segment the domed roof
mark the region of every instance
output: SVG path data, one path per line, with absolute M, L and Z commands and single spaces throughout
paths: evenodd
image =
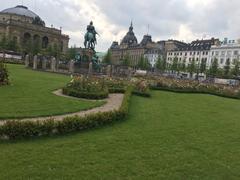
M 128 33 L 126 34 L 121 43 L 122 44 L 134 45 L 138 44 L 137 38 L 136 37 L 133 31 L 133 26 L 131 22 L 131 25 L 130 25 Z
M 25 6 L 19 5 L 18 6 L 11 8 L 6 9 L 0 12 L 3 13 L 13 14 L 20 15 L 30 17 L 34 19 L 34 18 L 39 17 L 39 16 L 30 10 L 27 10 L 29 9 Z

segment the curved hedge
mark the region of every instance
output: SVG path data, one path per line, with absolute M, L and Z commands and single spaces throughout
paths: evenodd
M 79 91 L 71 87 L 64 87 L 62 90 L 63 94 L 70 96 L 81 98 L 92 99 L 104 99 L 108 97 L 109 93 L 107 89 L 103 91 L 97 92 L 93 92 Z
M 130 98 L 132 93 L 132 87 L 128 87 L 125 93 L 121 106 L 118 110 L 106 112 L 102 112 L 88 115 L 89 116 L 81 117 L 77 116 L 64 118 L 62 121 L 54 121 L 54 119 L 50 119 L 45 121 L 23 121 L 23 122 L 15 120 L 16 121 L 7 121 L 4 125 L 0 126 L 0 139 L 16 139 L 36 137 L 43 136 L 52 135 L 56 134 L 59 135 L 72 132 L 80 131 L 97 127 L 114 122 L 115 121 L 124 120 L 128 113 L 129 105 Z

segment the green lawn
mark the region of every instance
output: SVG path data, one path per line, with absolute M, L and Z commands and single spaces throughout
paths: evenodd
M 8 65 L 10 73 L 11 85 L 9 86 L 4 86 L 0 87 L 0 119 L 29 117 L 42 116 L 61 114 L 64 114 L 69 112 L 73 112 L 98 106 L 103 103 L 99 102 L 79 101 L 57 96 L 51 92 L 62 87 L 70 80 L 70 76 L 61 75 L 34 71 L 25 69 L 24 66 L 18 65 Z
M 197 179 L 222 180 L 240 179 L 240 101 L 236 100 L 207 95 L 195 94 L 179 94 L 167 92 L 154 91 L 150 99 L 133 96 L 131 100 L 130 113 L 126 121 L 120 122 L 113 125 L 85 132 L 56 137 L 43 138 L 32 140 L 28 140 L 17 142 L 0 142 L 0 179 L 78 179 L 158 179 Z

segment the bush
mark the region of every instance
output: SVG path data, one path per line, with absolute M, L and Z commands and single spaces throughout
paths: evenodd
M 1 85 L 5 85 L 9 84 L 9 77 L 6 65 L 1 61 L 0 62 L 0 87 Z
M 3 139 L 15 139 L 28 138 L 42 136 L 57 134 L 63 134 L 73 132 L 80 131 L 97 127 L 117 121 L 122 120 L 127 116 L 129 107 L 129 103 L 132 92 L 132 87 L 128 87 L 124 95 L 123 101 L 121 105 L 120 109 L 113 111 L 93 114 L 83 117 L 76 116 L 72 117 L 68 117 L 60 121 L 55 121 L 52 119 L 45 121 L 7 121 L 4 125 L 0 126 L 0 137 Z
M 158 90 L 164 90 L 176 92 L 191 93 L 202 93 L 216 95 L 224 97 L 240 99 L 240 88 L 238 87 L 234 87 L 230 86 L 213 84 L 205 83 L 200 83 L 196 81 L 184 80 L 179 80 L 167 78 L 161 78 L 151 85 L 151 89 Z
M 136 81 L 135 86 L 133 92 L 134 95 L 145 97 L 150 97 L 151 95 L 150 96 L 149 83 L 148 85 L 147 81 L 143 80 L 141 80 L 137 82 Z
M 67 86 L 63 88 L 63 94 L 80 98 L 95 99 L 103 99 L 108 97 L 108 90 L 104 82 L 104 79 L 91 78 L 87 77 L 75 77 L 71 82 L 67 84 Z

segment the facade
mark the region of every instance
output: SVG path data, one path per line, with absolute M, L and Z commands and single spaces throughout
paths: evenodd
M 68 50 L 69 36 L 62 34 L 61 30 L 50 27 L 46 27 L 44 22 L 38 15 L 31 11 L 25 6 L 17 6 L 13 8 L 6 9 L 0 12 L 0 39 L 4 36 L 8 37 L 8 39 L 14 39 L 22 49 L 28 43 L 33 44 L 37 42 L 40 44 L 40 48 L 45 49 L 49 46 L 57 45 L 64 54 Z
M 185 63 L 186 65 L 191 64 L 192 61 L 195 61 L 196 64 L 199 64 L 204 61 L 207 63 L 207 67 L 211 66 L 210 65 L 208 59 L 209 59 L 210 51 L 210 50 L 212 46 L 220 44 L 220 43 L 219 39 L 211 38 L 213 39 L 203 40 L 197 40 L 185 45 L 186 46 L 179 47 L 173 50 L 168 51 L 167 54 L 167 61 L 168 65 L 171 65 L 176 57 L 179 63 Z
M 129 28 L 129 29 L 129 30 L 125 36 L 124 37 L 120 44 L 116 41 L 112 43 L 110 49 L 112 56 L 112 63 L 118 65 L 122 64 L 124 58 L 127 56 L 129 57 L 131 67 L 132 66 L 137 66 L 140 59 L 143 57 L 147 58 L 149 62 L 153 67 L 159 55 L 162 55 L 163 51 L 163 48 L 160 43 L 156 43 L 152 41 L 152 39 L 150 35 L 145 35 L 140 43 L 138 43 L 138 41 L 133 31 L 133 27 L 132 22 Z
M 218 60 L 219 68 L 224 68 L 228 59 L 230 62 L 230 66 L 233 67 L 234 65 L 234 63 L 237 59 L 239 62 L 240 54 L 240 41 L 238 40 L 239 41 L 232 40 L 228 41 L 226 38 L 221 44 L 212 46 L 210 52 L 209 59 L 208 57 L 208 61 L 209 67 L 215 58 Z

